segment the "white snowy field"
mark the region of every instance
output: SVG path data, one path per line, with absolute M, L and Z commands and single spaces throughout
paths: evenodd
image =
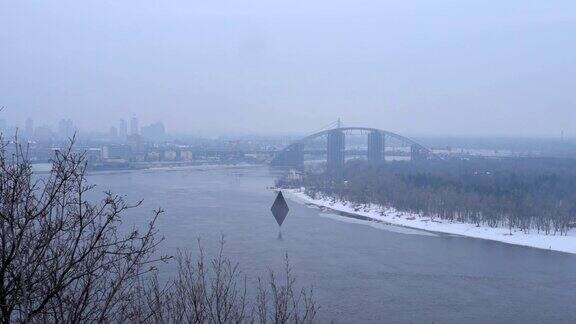
M 315 199 L 305 194 L 303 189 L 293 189 L 282 191 L 287 194 L 286 197 L 301 203 L 311 204 L 336 211 L 354 214 L 390 224 L 434 232 L 459 235 L 476 238 L 497 241 L 512 244 L 576 254 L 576 230 L 570 230 L 567 236 L 539 234 L 534 230 L 527 234 L 519 230 L 512 230 L 512 235 L 510 235 L 509 229 L 504 227 L 494 228 L 484 226 L 478 227 L 474 224 L 453 222 L 412 214 L 398 211 L 393 208 L 384 208 L 378 205 L 371 205 L 364 208 L 359 208 L 350 203 L 340 201 L 332 202 L 329 198 L 319 199 Z

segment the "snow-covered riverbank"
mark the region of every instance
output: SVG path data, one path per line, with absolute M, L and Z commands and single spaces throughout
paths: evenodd
M 392 208 L 382 208 L 381 206 L 373 205 L 361 208 L 352 204 L 339 201 L 334 202 L 329 199 L 315 199 L 305 194 L 303 190 L 294 189 L 296 190 L 284 190 L 286 197 L 301 203 L 311 204 L 341 212 L 353 214 L 391 224 L 435 232 L 460 235 L 470 237 L 497 241 L 511 244 L 558 251 L 576 254 L 576 230 L 571 230 L 567 236 L 537 234 L 535 230 L 527 234 L 519 230 L 513 231 L 510 236 L 508 228 L 493 228 L 484 226 L 478 227 L 474 224 L 451 222 L 438 219 L 432 219 L 418 215 L 400 212 Z

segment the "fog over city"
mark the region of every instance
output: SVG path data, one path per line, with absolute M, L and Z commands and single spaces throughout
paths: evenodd
M 505 1 L 396 1 L 362 0 L 273 1 L 257 0 L 235 1 L 146 1 L 0 1 L 0 106 L 5 106 L 1 118 L 23 128 L 27 117 L 32 117 L 37 125 L 48 125 L 56 129 L 62 119 L 71 119 L 79 129 L 105 131 L 136 114 L 142 126 L 162 121 L 170 132 L 194 134 L 270 134 L 307 133 L 339 118 L 347 125 L 361 125 L 393 130 L 404 134 L 547 137 L 576 136 L 575 63 L 576 1 Z
M 25 323 L 196 324 L 437 323 L 576 323 L 576 0 L 0 0 L 0 324 Z

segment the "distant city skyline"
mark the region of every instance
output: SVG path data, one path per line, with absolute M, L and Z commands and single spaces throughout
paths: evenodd
M 319 129 L 320 127 L 310 130 L 301 132 L 297 131 L 279 131 L 275 132 L 242 130 L 214 131 L 203 131 L 200 129 L 185 131 L 181 131 L 175 130 L 168 126 L 161 120 L 156 120 L 152 122 L 146 122 L 141 124 L 137 115 L 131 115 L 130 117 L 111 120 L 108 124 L 101 127 L 81 127 L 70 118 L 65 118 L 49 122 L 28 117 L 21 121 L 8 119 L 6 116 L 0 116 L 0 129 L 5 131 L 10 129 L 12 133 L 18 128 L 21 134 L 29 135 L 32 128 L 34 134 L 38 128 L 41 133 L 53 132 L 55 136 L 63 137 L 62 134 L 67 134 L 71 132 L 63 131 L 63 122 L 68 123 L 75 131 L 79 131 L 87 133 L 93 133 L 106 134 L 124 139 L 133 134 L 141 135 L 144 128 L 151 129 L 153 133 L 157 133 L 161 124 L 161 134 L 182 135 L 209 136 L 239 136 L 252 135 L 261 136 L 287 135 L 291 136 L 296 135 L 308 134 Z M 569 128 L 559 128 L 553 132 L 540 134 L 510 133 L 460 134 L 427 133 L 421 132 L 406 133 L 415 136 L 435 137 L 476 138 L 490 137 L 547 138 L 576 138 L 576 130 Z M 359 126 L 349 123 L 343 122 L 343 126 Z M 170 128 L 170 132 L 166 131 Z
M 18 135 L 28 139 L 46 139 L 50 138 L 54 139 L 63 140 L 67 139 L 78 133 L 85 135 L 88 133 L 98 133 L 103 135 L 107 135 L 111 138 L 123 141 L 127 139 L 129 135 L 145 135 L 148 139 L 161 138 L 166 135 L 166 129 L 162 121 L 157 121 L 152 123 L 141 125 L 136 115 L 133 115 L 130 119 L 130 124 L 124 119 L 118 120 L 116 126 L 113 122 L 107 129 L 96 130 L 92 129 L 82 129 L 77 126 L 72 119 L 68 118 L 61 119 L 54 125 L 40 121 L 37 125 L 34 118 L 30 117 L 26 118 L 23 125 L 17 122 L 8 120 L 5 118 L 0 118 L 0 131 L 6 136 Z

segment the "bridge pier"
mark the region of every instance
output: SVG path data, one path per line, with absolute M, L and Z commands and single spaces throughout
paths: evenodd
M 384 135 L 380 132 L 376 131 L 373 131 L 368 134 L 368 154 L 367 152 L 368 161 L 373 162 L 379 162 L 384 161 L 385 157 L 385 150 L 384 152 L 385 144 L 385 139 Z
M 331 131 L 327 137 L 327 172 L 338 172 L 344 168 L 345 160 L 345 134 L 341 131 Z

